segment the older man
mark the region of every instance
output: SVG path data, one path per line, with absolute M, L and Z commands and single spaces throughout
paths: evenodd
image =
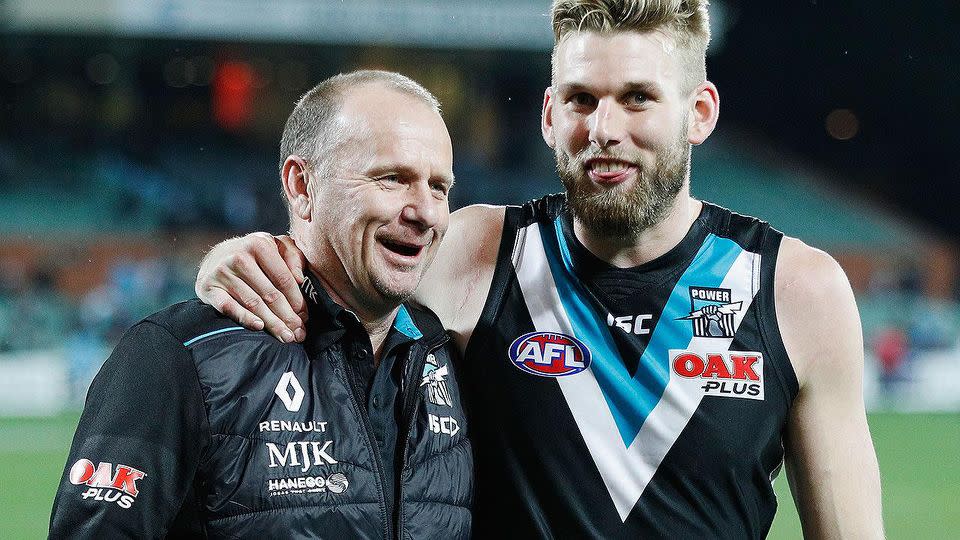
M 311 316 L 301 343 L 281 344 L 262 332 L 247 331 L 196 300 L 178 304 L 145 319 L 126 334 L 92 385 L 55 502 L 50 531 L 51 537 L 363 537 L 367 538 L 466 537 L 471 529 L 472 458 L 447 336 L 433 313 L 404 306 L 436 253 L 448 223 L 448 192 L 453 183 L 451 142 L 434 97 L 416 83 L 396 73 L 361 71 L 329 78 L 302 97 L 287 122 L 281 145 L 281 179 L 289 206 L 292 240 L 307 260 L 307 274 L 301 286 Z
M 882 538 L 878 470 L 861 398 L 863 351 L 858 314 L 848 281 L 834 259 L 757 221 L 689 196 L 690 151 L 712 133 L 718 117 L 718 90 L 705 77 L 705 54 L 709 37 L 706 0 L 554 0 L 552 12 L 554 39 L 552 82 L 543 99 L 542 136 L 555 153 L 566 195 L 551 196 L 516 207 L 471 206 L 453 214 L 449 236 L 415 298 L 436 311 L 465 353 L 463 367 L 479 468 L 476 520 L 482 533 L 496 534 L 504 522 L 513 536 L 623 538 L 763 538 L 771 527 L 777 504 L 772 484 L 785 460 L 806 537 Z M 273 239 L 251 236 L 223 244 L 209 254 L 198 279 L 198 294 L 246 325 L 264 325 L 283 338 L 299 327 L 300 300 L 288 265 L 298 273 L 297 253 L 286 248 L 281 259 Z M 259 263 L 235 269 L 228 262 L 241 255 Z M 257 293 L 238 295 L 237 274 Z

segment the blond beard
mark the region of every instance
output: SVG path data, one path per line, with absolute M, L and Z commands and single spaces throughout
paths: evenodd
M 572 158 L 559 150 L 555 150 L 558 174 L 566 190 L 568 204 L 574 217 L 595 235 L 607 237 L 634 237 L 663 220 L 672 208 L 678 194 L 689 177 L 690 163 L 690 145 L 684 140 L 657 154 L 652 169 L 643 167 L 640 160 L 610 152 L 585 151 Z M 589 159 L 601 156 L 637 164 L 637 179 L 631 187 L 615 186 L 609 189 L 596 189 L 587 175 L 584 163 Z

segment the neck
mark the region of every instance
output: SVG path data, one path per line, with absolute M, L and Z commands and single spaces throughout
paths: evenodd
M 587 228 L 580 220 L 574 219 L 574 232 L 579 241 L 592 253 L 615 267 L 626 268 L 637 266 L 658 258 L 679 244 L 699 215 L 702 208 L 702 203 L 690 197 L 688 190 L 684 189 L 677 197 L 672 207 L 664 218 L 655 225 L 644 230 L 633 236 L 609 236 L 600 234 Z
M 344 268 L 334 253 L 318 253 L 310 248 L 294 233 L 293 238 L 307 259 L 308 267 L 334 302 L 356 315 L 369 337 L 373 351 L 375 362 L 379 362 L 384 342 L 399 308 L 399 304 L 394 303 L 390 304 L 365 298 L 351 283 Z
M 370 339 L 376 366 L 379 362 L 384 342 L 399 309 L 399 304 L 391 308 L 371 309 L 368 304 L 358 299 L 349 288 L 335 286 L 326 280 L 322 275 L 315 272 L 321 284 L 334 302 L 355 314 L 366 331 Z

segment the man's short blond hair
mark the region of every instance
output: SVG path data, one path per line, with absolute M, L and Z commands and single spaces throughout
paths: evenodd
M 678 54 L 683 55 L 686 66 L 685 89 L 691 90 L 706 79 L 705 56 L 710 37 L 708 10 L 709 0 L 554 0 L 551 11 L 554 40 L 553 64 L 555 69 L 557 47 L 567 35 L 578 32 L 589 32 L 606 33 L 631 31 L 643 33 L 661 31 L 673 38 Z

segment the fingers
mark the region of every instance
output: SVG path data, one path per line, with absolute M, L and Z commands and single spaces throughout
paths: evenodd
M 303 297 L 285 259 L 280 255 L 278 243 L 268 233 L 254 233 L 244 237 L 228 240 L 214 247 L 203 260 L 195 287 L 199 297 L 246 327 L 256 329 L 257 321 L 270 333 L 285 342 L 302 341 L 305 336 L 304 324 L 306 309 Z M 299 251 L 293 252 L 294 247 L 284 246 L 290 260 L 296 261 Z
M 301 338 L 305 335 L 303 321 L 297 311 L 304 311 L 305 304 L 296 282 L 279 253 L 275 242 L 271 236 L 263 233 L 265 237 L 249 236 L 251 243 L 245 251 L 232 254 L 225 263 L 224 274 L 225 288 L 244 307 L 252 312 L 263 320 L 267 331 L 286 342 L 293 341 L 287 338 L 287 334 Z M 288 298 L 292 299 L 293 303 L 298 309 L 294 309 Z
M 284 295 L 291 308 L 299 315 L 304 324 L 308 317 L 305 300 L 299 286 L 305 279 L 303 270 L 306 265 L 306 259 L 291 237 L 285 235 L 277 237 L 273 237 L 285 266 L 283 268 L 276 266 L 272 260 L 266 263 L 271 267 L 264 267 L 265 272 L 272 282 Z
M 204 301 L 211 305 L 221 313 L 236 321 L 244 327 L 251 330 L 258 331 L 264 329 L 264 324 L 261 319 L 245 308 L 224 290 L 218 287 L 207 291 L 205 295 Z
M 285 343 L 293 342 L 297 336 L 289 327 L 288 322 L 283 320 L 275 312 L 276 301 L 282 297 L 278 291 L 273 294 L 262 295 L 249 282 L 269 283 L 262 272 L 252 271 L 248 267 L 242 266 L 245 270 L 242 275 L 224 273 L 221 279 L 225 284 L 225 288 L 234 301 L 239 304 L 240 308 L 251 313 L 262 320 L 266 331 Z M 303 329 L 297 324 L 298 330 L 303 334 Z M 274 304 L 268 304 L 268 300 L 274 300 Z M 299 317 L 292 316 L 299 323 Z
M 280 252 L 290 271 L 294 276 L 299 284 L 304 281 L 304 269 L 307 263 L 303 253 L 296 244 L 292 237 L 288 235 L 281 235 L 274 237 Z

